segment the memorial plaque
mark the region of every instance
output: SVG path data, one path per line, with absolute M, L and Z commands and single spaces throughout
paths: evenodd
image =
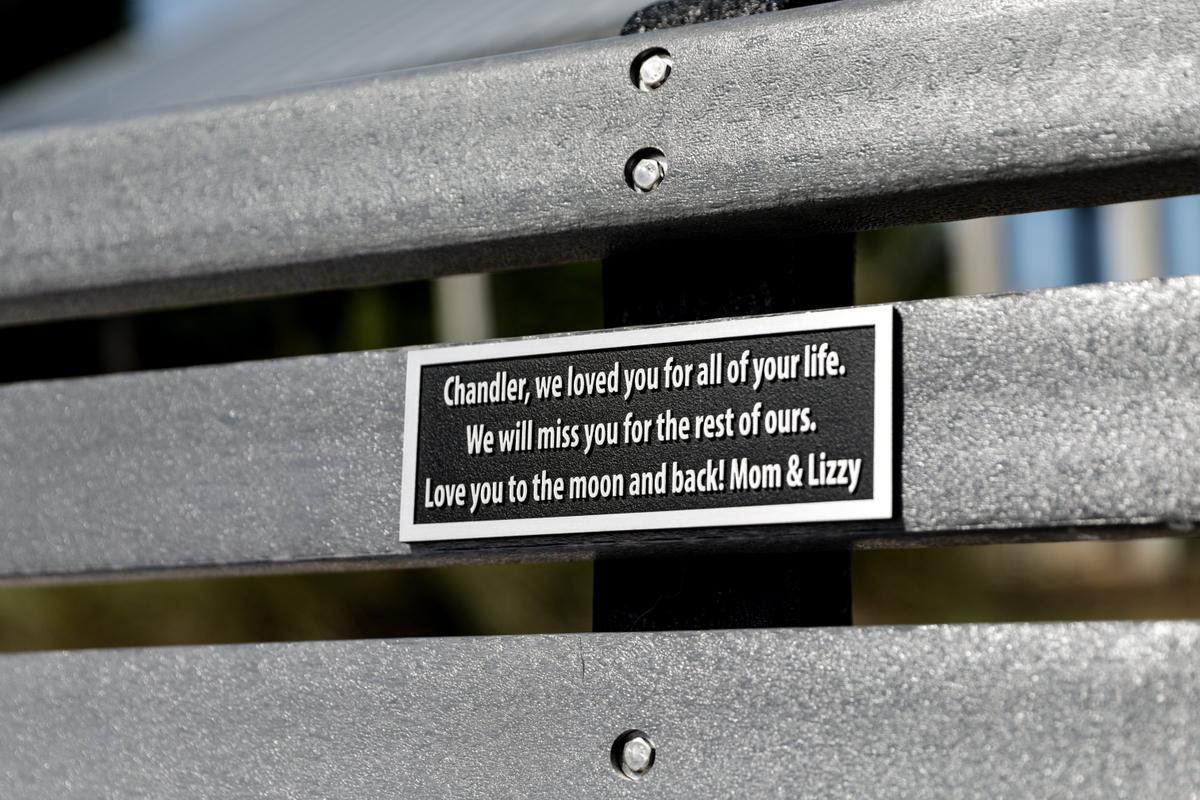
M 892 514 L 893 310 L 878 306 L 413 350 L 408 355 L 400 539 L 414 541 L 603 531 L 753 525 L 889 518 Z

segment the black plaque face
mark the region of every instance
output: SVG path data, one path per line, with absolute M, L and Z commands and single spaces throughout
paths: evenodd
M 408 355 L 401 539 L 414 541 L 597 531 L 726 526 L 885 518 L 892 516 L 892 308 L 861 308 L 416 350 Z

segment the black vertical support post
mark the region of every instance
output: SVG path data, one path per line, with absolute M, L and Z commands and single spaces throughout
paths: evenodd
M 714 318 L 847 306 L 853 304 L 854 234 L 807 237 L 758 230 L 752 235 L 725 234 L 640 244 L 636 249 L 610 256 L 603 264 L 605 323 L 607 327 L 692 321 Z M 622 631 L 842 625 L 851 623 L 850 553 L 844 550 L 799 552 L 785 551 L 597 560 L 594 567 L 593 628 L 597 631 Z M 674 0 L 642 10 L 626 25 L 625 33 L 804 4 L 704 0 L 696 4 Z

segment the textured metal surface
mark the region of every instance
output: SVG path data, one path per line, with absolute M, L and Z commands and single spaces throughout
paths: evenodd
M 1195 76 L 1200 24 L 1191 0 L 1011 0 L 843 0 L 837 3 L 403 73 L 271 98 L 97 125 L 11 133 L 0 137 L 0 321 L 11 322 L 379 282 L 603 256 L 650 233 L 657 238 L 700 230 L 786 225 L 795 233 L 831 231 L 1172 194 L 1200 189 L 1200 88 Z M 624 185 L 623 164 L 642 147 L 659 147 L 670 158 L 671 175 L 657 191 L 639 196 Z M 638 91 L 629 78 L 630 60 L 648 46 L 668 47 L 677 65 L 668 83 L 652 93 Z
M 802 798 L 1196 798 L 1200 762 L 1200 626 L 1192 623 L 795 630 L 352 642 L 23 655 L 0 657 L 1 786 L 11 800 L 112 797 L 599 798 L 793 797 Z M 619 734 L 633 728 L 647 732 L 657 746 L 654 768 L 636 784 L 615 773 L 608 750 Z
M 405 353 L 386 351 L 0 387 L 0 578 L 122 573 L 169 568 L 224 570 L 558 558 L 711 549 L 799 548 L 831 544 L 911 544 L 972 530 L 975 540 L 1010 541 L 1023 537 L 1064 538 L 1190 530 L 1200 518 L 1200 278 L 1075 288 L 1019 295 L 931 301 L 900 305 L 899 517 L 893 522 L 598 534 L 404 545 L 398 541 Z
M 904 517 L 909 527 L 923 529 L 1019 526 L 1107 521 L 1168 522 L 1183 530 L 1200 518 L 1200 278 L 1180 281 L 1103 285 L 1056 291 L 911 304 L 903 308 Z

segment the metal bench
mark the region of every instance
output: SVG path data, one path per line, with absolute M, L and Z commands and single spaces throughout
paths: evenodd
M 275 644 L 22 654 L 0 657 L 0 793 L 7 797 L 1010 796 L 1195 797 L 1200 767 L 1200 626 L 1189 622 L 852 628 L 846 615 L 846 555 L 851 548 L 1192 534 L 1200 514 L 1200 278 L 901 303 L 892 310 L 891 510 L 885 518 L 698 526 L 421 540 L 401 535 L 405 447 L 410 351 L 389 350 L 0 386 L 0 581 L 15 582 L 596 558 L 597 633 L 582 635 Z M 1185 0 L 844 0 L 669 29 L 678 5 L 644 12 L 627 36 L 429 67 L 270 96 L 0 135 L 0 323 L 15 324 L 603 258 L 608 323 L 615 328 L 852 305 L 853 230 L 1200 192 L 1200 20 Z M 660 48 L 674 63 L 663 86 L 641 91 L 630 67 Z M 668 161 L 661 185 L 633 191 L 628 170 L 648 147 Z M 627 731 L 645 731 L 654 768 L 621 761 Z M 675 580 L 672 598 L 653 609 L 629 587 Z M 799 609 L 772 577 L 805 582 Z

